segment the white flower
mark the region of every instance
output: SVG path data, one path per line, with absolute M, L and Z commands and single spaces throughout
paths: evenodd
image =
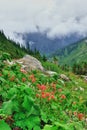
M 80 87 L 80 90 L 83 91 L 84 91 L 84 88 Z

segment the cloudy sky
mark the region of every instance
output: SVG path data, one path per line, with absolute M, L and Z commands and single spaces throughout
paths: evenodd
M 64 36 L 76 32 L 74 33 L 78 33 L 84 35 L 87 33 L 87 0 L 0 0 L 0 29 L 3 29 L 6 34 L 10 36 L 15 32 L 37 32 L 38 30 L 42 32 L 47 31 L 47 35 L 50 37 Z

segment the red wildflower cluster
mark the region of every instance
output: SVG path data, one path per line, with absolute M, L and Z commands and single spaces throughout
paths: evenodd
M 39 84 L 37 85 L 40 90 L 45 91 L 46 90 L 46 86 L 45 85 L 41 85 Z
M 49 102 L 51 99 L 55 99 L 55 96 L 49 92 L 43 92 L 40 94 L 36 94 L 36 97 L 39 98 L 46 98 Z
M 63 93 L 63 95 L 61 95 L 61 99 L 66 99 L 66 97 Z
M 25 82 L 26 80 L 26 78 L 22 78 L 22 82 Z
M 34 75 L 33 74 L 29 76 L 29 78 L 32 82 L 32 83 L 36 82 L 36 79 Z
M 41 92 L 40 94 L 36 94 L 36 97 L 39 98 L 44 98 L 48 100 L 49 102 L 51 99 L 55 99 L 54 92 L 46 92 L 47 87 L 45 86 L 47 85 L 42 85 L 38 84 L 37 86 L 40 91 L 41 89 L 40 93 Z
M 79 120 L 82 120 L 84 116 L 84 114 L 80 113 L 79 112 L 77 116 Z
M 20 71 L 25 74 L 28 72 L 22 68 L 21 67 Z
M 84 116 L 84 115 L 85 114 L 81 113 L 74 112 L 74 116 L 76 116 L 79 120 L 83 120 Z
M 15 80 L 15 76 L 12 76 L 10 79 L 10 81 L 14 81 Z
M 60 88 L 59 87 L 58 92 L 62 92 L 62 89 Z

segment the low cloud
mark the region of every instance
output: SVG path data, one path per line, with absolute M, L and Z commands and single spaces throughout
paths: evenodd
M 77 33 L 85 36 L 87 33 L 87 0 L 0 0 L 0 29 L 3 29 L 6 34 L 7 35 L 13 38 L 14 38 L 14 32 L 18 32 L 22 33 L 27 32 L 37 32 L 38 30 L 41 32 L 47 31 L 47 36 L 51 38 L 69 35 L 69 34 L 73 33 Z

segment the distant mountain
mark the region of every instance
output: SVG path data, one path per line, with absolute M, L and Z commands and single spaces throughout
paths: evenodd
M 27 48 L 30 44 L 30 47 L 33 51 L 35 48 L 40 51 L 41 55 L 42 54 L 48 55 L 51 54 L 61 48 L 63 48 L 68 45 L 78 41 L 84 37 L 77 34 L 72 34 L 68 36 L 57 38 L 59 37 L 57 37 L 53 39 L 48 38 L 46 34 L 47 33 L 43 33 L 37 32 L 35 33 L 25 33 L 23 34 L 19 33 L 16 35 L 23 37 L 21 38 L 25 41 L 25 45 Z
M 10 56 L 13 58 L 19 58 L 24 56 L 27 52 L 25 49 L 26 48 L 21 48 L 19 44 L 17 44 L 13 41 L 7 38 L 1 30 L 0 33 L 0 54 L 4 52 L 6 52 L 12 55 Z
M 70 45 L 60 50 L 56 51 L 56 53 L 54 55 L 58 56 L 60 64 L 61 63 L 62 64 L 66 64 L 71 65 L 75 63 L 85 62 L 83 61 L 87 62 L 87 39 L 84 39 L 80 41 Z

